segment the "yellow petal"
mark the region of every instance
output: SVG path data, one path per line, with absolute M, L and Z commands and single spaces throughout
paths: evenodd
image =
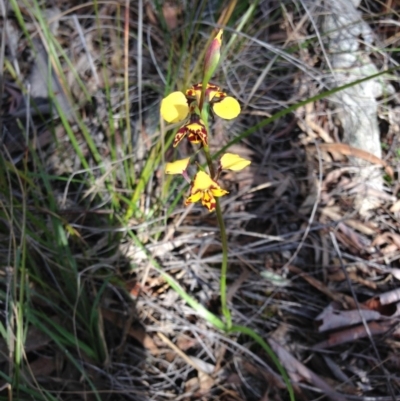
M 222 39 L 223 29 L 220 29 L 215 37 L 215 40 L 217 40 L 221 46 Z
M 192 194 L 197 192 L 198 191 L 203 191 L 207 190 L 212 187 L 219 188 L 218 184 L 214 181 L 211 178 L 208 174 L 202 171 L 199 171 L 196 175 L 194 179 L 193 186 L 191 192 Z
M 222 156 L 220 160 L 221 168 L 227 170 L 237 171 L 241 170 L 246 167 L 252 162 L 250 161 L 245 159 L 236 154 L 227 153 Z
M 173 92 L 162 100 L 160 112 L 162 117 L 168 122 L 171 123 L 177 122 L 185 119 L 189 112 L 189 108 L 187 102 L 186 96 L 181 92 Z
M 198 201 L 202 198 L 203 194 L 203 193 L 199 191 L 199 192 L 196 193 L 190 196 L 186 199 L 185 204 L 186 206 L 191 203 L 194 203 Z
M 221 101 L 213 105 L 213 110 L 217 116 L 218 116 L 225 119 L 232 119 L 238 116 L 240 112 L 240 107 L 239 103 L 235 98 L 231 97 L 227 96 L 229 97 L 226 97 Z
M 210 190 L 213 196 L 218 197 L 224 196 L 225 195 L 229 193 L 229 192 L 221 188 L 215 188 L 217 189 L 212 189 Z
M 167 163 L 165 169 L 165 173 L 168 174 L 182 174 L 186 169 L 189 163 L 190 158 L 186 158 L 184 159 L 178 160 L 174 162 Z

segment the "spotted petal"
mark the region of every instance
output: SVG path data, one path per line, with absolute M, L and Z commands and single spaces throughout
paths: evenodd
M 191 114 L 191 121 L 180 128 L 177 132 L 174 139 L 173 143 L 173 147 L 175 147 L 181 142 L 183 138 L 187 135 L 190 142 L 194 144 L 203 143 L 206 145 L 208 144 L 208 140 L 207 131 L 205 126 L 202 120 L 195 114 Z
M 216 206 L 216 202 L 214 197 L 211 191 L 205 191 L 201 200 L 202 201 L 202 205 L 206 207 L 210 212 L 214 210 Z
M 188 133 L 188 140 L 193 143 L 195 144 L 199 143 L 203 143 L 206 145 L 208 144 L 207 131 L 204 124 L 201 119 L 197 121 L 187 124 L 186 128 Z

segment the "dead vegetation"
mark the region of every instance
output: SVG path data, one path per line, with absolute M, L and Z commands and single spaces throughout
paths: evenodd
M 195 64 L 196 49 L 201 49 L 221 12 L 233 2 L 199 1 L 192 8 L 185 2 L 138 2 L 129 3 L 129 24 L 124 3 L 81 4 L 74 2 L 44 4 L 0 1 L 2 40 L 4 44 L 1 124 L 2 132 L 0 250 L 3 257 L 0 292 L 0 381 L 1 399 L 70 400 L 288 400 L 285 385 L 272 360 L 246 336 L 230 336 L 219 331 L 184 302 L 157 271 L 151 257 L 205 307 L 219 316 L 220 239 L 215 217 L 196 207 L 184 208 L 179 197 L 185 184 L 171 184 L 165 192 L 162 162 L 172 157 L 171 150 L 161 147 L 158 108 L 166 85 L 180 90 Z M 267 341 L 290 376 L 298 400 L 358 400 L 391 401 L 400 398 L 398 371 L 400 276 L 399 125 L 398 72 L 382 77 L 395 91 L 376 98 L 382 157 L 346 143 L 344 129 L 327 97 L 304 104 L 298 104 L 332 88 L 332 75 L 324 51 L 329 42 L 320 29 L 320 17 L 327 9 L 307 1 L 261 1 L 244 21 L 246 8 L 239 5 L 226 34 L 228 51 L 217 80 L 241 101 L 243 112 L 235 123 L 215 122 L 213 152 L 262 120 L 295 104 L 297 109 L 260 128 L 229 149 L 253 160 L 249 170 L 224 175 L 223 181 L 231 196 L 222 201 L 229 239 L 228 297 L 234 322 L 254 329 Z M 399 9 L 393 0 L 364 2 L 357 8 L 374 33 L 374 50 L 368 52 L 378 72 L 398 65 Z M 157 160 L 156 147 L 162 155 L 137 198 L 137 210 L 124 221 L 148 158 Z M 378 199 L 367 214 L 359 212 L 359 197 Z M 380 187 L 367 186 L 375 175 L 383 180 Z M 167 67 L 170 56 L 177 61 L 176 71 Z M 18 17 L 17 6 L 25 23 L 25 34 Z M 368 163 L 369 177 L 359 173 Z M 235 30 L 239 39 L 229 44 Z

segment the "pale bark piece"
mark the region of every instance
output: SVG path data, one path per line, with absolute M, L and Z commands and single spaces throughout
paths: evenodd
M 373 33 L 369 25 L 365 22 L 357 9 L 360 0 L 333 0 L 325 3 L 325 13 L 322 29 L 328 41 L 326 49 L 329 63 L 332 68 L 332 78 L 329 83 L 329 87 L 337 87 L 376 74 L 378 70 L 370 58 L 369 51 L 373 42 Z M 380 135 L 377 116 L 378 108 L 377 97 L 394 90 L 388 85 L 385 86 L 381 78 L 376 78 L 345 89 L 330 97 L 330 102 L 335 111 L 343 129 L 344 142 L 355 148 L 363 150 L 381 159 Z M 351 161 L 360 168 L 360 179 L 372 188 L 381 190 L 383 186 L 383 179 L 381 171 L 366 161 L 355 158 Z M 379 200 L 371 195 L 367 195 L 360 190 L 356 197 L 356 207 L 362 215 L 367 216 L 369 211 L 379 205 Z
M 357 310 L 352 310 L 348 311 L 335 309 L 332 303 L 326 307 L 315 319 L 320 324 L 318 328 L 318 332 L 323 332 L 327 331 L 359 324 L 363 322 L 363 317 L 367 321 L 378 320 L 381 318 L 381 314 L 377 311 L 365 309 Z
M 329 336 L 328 340 L 320 342 L 312 348 L 316 350 L 329 348 L 346 343 L 353 342 L 359 339 L 368 337 L 368 333 L 364 325 L 360 325 L 333 333 Z M 392 327 L 393 323 L 389 322 L 379 322 L 373 321 L 367 324 L 368 328 L 372 336 L 377 335 L 385 334 Z
M 386 305 L 400 301 L 400 289 L 396 289 L 391 291 L 383 293 L 378 296 L 379 300 L 382 305 Z
M 291 380 L 296 383 L 305 382 L 319 388 L 331 401 L 346 401 L 346 398 L 337 392 L 331 387 L 320 377 L 300 362 L 276 341 L 272 339 L 268 340 L 269 344 L 275 353 L 281 363 L 285 368 Z

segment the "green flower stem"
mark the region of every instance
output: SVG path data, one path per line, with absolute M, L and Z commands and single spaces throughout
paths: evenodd
M 207 163 L 209 170 L 210 175 L 212 179 L 215 179 L 215 170 L 212 162 L 212 158 L 208 146 L 203 146 L 203 148 L 202 149 L 206 158 Z M 209 132 L 208 129 L 207 132 Z
M 221 306 L 222 312 L 226 320 L 227 329 L 229 330 L 232 325 L 232 320 L 230 311 L 227 305 L 227 288 L 226 284 L 227 276 L 228 248 L 227 235 L 219 200 L 218 198 L 215 198 L 216 204 L 216 213 L 221 235 L 222 253 L 221 277 L 220 284 L 220 288 Z M 203 150 L 206 157 L 207 162 L 210 172 L 212 178 L 216 177 L 215 176 L 215 172 L 211 157 L 208 146 L 204 146 Z
M 205 94 L 206 92 L 207 86 L 212 75 L 208 75 L 204 74 L 203 77 L 201 94 L 199 102 L 199 109 L 201 113 L 202 117 L 204 113 L 204 115 L 205 119 L 203 119 L 206 124 L 207 132 L 209 132 L 208 125 L 208 99 L 205 98 Z M 203 110 L 204 107 L 204 112 Z
M 205 93 L 208 81 L 204 79 L 202 83 L 202 87 L 200 99 L 199 104 L 199 108 L 202 113 L 203 105 L 204 107 Z
M 216 213 L 221 235 L 222 253 L 221 278 L 220 283 L 220 287 L 221 307 L 222 313 L 225 317 L 227 330 L 231 330 L 230 329 L 232 325 L 232 320 L 230 311 L 227 304 L 227 287 L 226 283 L 227 279 L 228 253 L 228 246 L 226 230 L 222 213 L 220 205 L 218 198 L 215 198 L 216 202 Z M 206 144 L 202 149 L 206 158 L 209 169 L 210 174 L 213 179 L 215 178 L 215 171 L 210 152 L 209 148 Z M 208 108 L 204 106 L 201 110 L 201 114 L 208 134 L 210 132 L 208 122 Z
M 227 287 L 226 283 L 227 279 L 228 253 L 228 245 L 226 231 L 223 217 L 220 205 L 219 199 L 216 197 L 216 212 L 218 223 L 220 228 L 222 248 L 222 260 L 221 271 L 220 288 L 221 306 L 222 312 L 225 318 L 226 322 L 227 329 L 230 330 L 232 326 L 232 321 L 231 314 L 229 308 L 227 304 Z

